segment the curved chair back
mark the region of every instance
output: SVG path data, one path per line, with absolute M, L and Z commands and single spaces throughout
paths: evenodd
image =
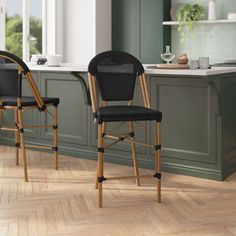
M 24 74 L 26 78 L 29 85 L 31 91 L 35 99 L 40 110 L 45 110 L 45 106 L 43 102 L 40 94 L 36 86 L 29 69 L 28 67 L 20 58 L 13 54 L 5 51 L 0 51 L 0 97 L 7 96 L 15 97 L 21 99 L 22 97 L 22 74 Z
M 136 77 L 144 73 L 144 69 L 140 61 L 133 56 L 125 52 L 117 51 L 107 51 L 97 55 L 93 58 L 89 64 L 88 68 L 88 72 L 94 77 L 98 85 L 99 90 L 103 101 L 126 101 L 133 100 Z
M 1 98 L 3 96 L 17 97 L 19 89 L 18 88 L 18 69 L 16 64 L 8 60 L 1 60 L 0 58 L 0 94 Z

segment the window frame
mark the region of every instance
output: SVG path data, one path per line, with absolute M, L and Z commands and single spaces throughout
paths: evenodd
M 23 40 L 22 38 L 23 46 L 23 51 L 22 53 L 23 57 L 23 61 L 28 62 L 29 62 L 30 46 L 30 22 L 29 5 L 29 0 L 23 0 L 23 9 L 22 18 L 23 24 L 22 22 L 23 30 Z

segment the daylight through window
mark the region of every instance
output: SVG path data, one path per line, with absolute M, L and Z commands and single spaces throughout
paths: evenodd
M 28 61 L 32 54 L 42 54 L 42 0 L 0 0 L 1 8 L 5 18 L 1 17 L 0 24 L 0 28 L 5 27 L 1 31 L 0 44 L 2 49 L 4 49 Z M 3 35 L 1 34 L 5 34 L 5 39 Z M 23 11 L 25 15 L 23 16 Z

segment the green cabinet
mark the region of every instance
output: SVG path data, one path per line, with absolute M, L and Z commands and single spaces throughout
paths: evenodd
M 60 143 L 66 143 L 78 145 L 87 145 L 87 136 L 88 132 L 87 128 L 88 124 L 87 106 L 84 101 L 83 91 L 77 78 L 72 75 L 68 73 L 46 73 L 41 73 L 40 84 L 40 88 L 42 97 L 60 97 L 59 112 L 59 139 Z M 52 129 L 42 129 L 41 131 L 40 138 L 43 140 L 51 140 L 53 134 Z M 41 113 L 41 123 L 45 125 L 51 116 Z
M 196 171 L 196 175 L 201 176 L 207 171 L 218 176 L 219 162 L 217 162 L 216 135 L 218 104 L 218 99 L 216 91 L 205 81 L 197 79 L 151 77 L 151 91 L 152 103 L 154 107 L 161 110 L 163 114 L 162 129 L 162 163 L 165 167 L 167 169 L 178 172 L 180 168 L 184 169 L 187 166 L 191 166 L 192 172 Z
M 230 77 L 225 78 L 222 84 L 221 80 L 218 81 L 218 86 L 221 96 L 219 103 L 219 108 L 220 110 L 219 115 L 220 127 L 219 131 L 222 138 L 220 144 L 221 150 L 221 154 L 224 158 L 221 161 L 222 168 L 224 171 L 224 176 L 228 176 L 231 173 L 236 170 L 236 107 L 236 79 L 234 74 Z
M 236 169 L 236 111 L 235 107 L 236 101 L 236 74 L 226 74 L 209 76 L 147 75 L 148 89 L 150 93 L 152 107 L 163 112 L 163 119 L 161 125 L 162 141 L 161 160 L 162 170 L 170 172 L 221 180 L 226 177 Z M 97 130 L 92 121 L 92 113 L 91 106 L 86 105 L 83 88 L 79 80 L 69 72 L 33 72 L 34 80 L 43 96 L 60 97 L 59 112 L 59 150 L 60 154 L 70 155 L 93 159 L 97 159 Z M 124 141 L 105 150 L 105 160 L 121 164 L 132 164 L 131 146 Z M 52 144 L 52 129 L 44 129 L 26 129 L 26 141 L 35 144 Z M 154 149 L 145 147 L 137 146 L 137 151 L 140 167 L 149 168 L 154 168 Z M 24 124 L 44 124 L 51 120 L 49 115 L 36 111 L 24 114 Z M 136 139 L 154 144 L 156 138 L 151 134 L 145 132 L 136 125 Z M 14 133 L 0 132 L 0 143 L 14 143 Z M 133 104 L 143 104 L 139 83 L 137 81 Z M 14 125 L 14 115 L 6 112 L 3 119 L 5 123 L 10 116 L 10 122 Z M 143 122 L 143 125 L 154 131 L 154 123 Z M 87 72 L 78 72 L 84 79 L 87 84 Z M 24 80 L 24 90 L 28 91 L 27 87 Z M 123 131 L 127 132 L 127 125 Z M 111 123 L 110 128 L 115 126 Z
M 162 166 L 164 170 L 172 172 L 213 179 L 222 180 L 236 169 L 236 112 L 234 108 L 236 101 L 236 74 L 226 74 L 225 75 L 209 76 L 202 77 L 198 76 L 170 76 L 166 77 L 160 76 L 151 76 L 151 95 L 153 107 L 161 110 L 163 114 L 163 119 L 161 127 L 162 133 L 162 149 L 161 153 L 162 159 Z
M 140 59 L 144 63 L 157 63 L 161 62 L 160 55 L 163 51 L 163 45 L 170 42 L 170 32 L 164 32 L 164 28 L 162 24 L 163 20 L 165 18 L 165 12 L 169 11 L 170 7 L 170 0 L 114 0 L 112 2 L 112 46 L 113 50 L 120 50 L 128 52 Z
M 74 154 L 76 152 L 83 146 L 88 145 L 88 107 L 85 103 L 84 96 L 81 85 L 77 78 L 68 72 L 33 72 L 32 74 L 36 84 L 41 93 L 42 97 L 60 97 L 59 112 L 59 144 L 61 151 Z M 53 131 L 51 128 L 37 129 L 31 129 L 25 128 L 25 137 L 27 142 L 41 144 L 51 144 L 52 142 Z M 23 115 L 25 125 L 45 125 L 48 123 L 52 123 L 51 116 L 47 113 L 35 111 L 26 111 Z M 4 112 L 3 125 L 9 124 L 14 125 L 14 114 L 10 111 L 8 112 Z M 10 141 L 14 144 L 14 136 L 13 132 L 1 132 L 1 141 L 6 142 Z M 23 80 L 23 94 L 27 96 L 31 96 L 26 80 Z M 86 81 L 87 73 L 81 73 Z M 48 110 L 53 112 L 52 107 Z

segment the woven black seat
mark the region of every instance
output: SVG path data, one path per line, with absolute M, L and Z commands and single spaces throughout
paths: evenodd
M 0 96 L 0 105 L 5 106 L 17 106 L 17 98 L 15 97 L 16 98 L 5 96 Z M 23 96 L 21 101 L 21 105 L 22 107 L 37 106 L 37 102 L 34 97 Z M 55 106 L 57 106 L 59 103 L 59 98 L 43 97 L 42 98 L 42 99 L 45 105 L 51 104 Z
M 151 109 L 139 106 L 107 106 L 105 107 L 101 107 L 98 109 L 96 118 L 98 123 L 108 122 L 129 121 L 135 121 L 154 120 L 160 122 L 162 118 L 162 113 L 156 110 Z
M 16 165 L 19 165 L 19 151 L 21 148 L 24 171 L 24 176 L 26 183 L 28 180 L 28 176 L 26 154 L 26 147 L 24 139 L 24 133 L 26 129 L 37 129 L 41 128 L 46 129 L 52 129 L 53 141 L 52 145 L 34 144 L 34 145 L 27 144 L 32 148 L 53 150 L 54 156 L 55 169 L 58 169 L 58 112 L 59 98 L 49 97 L 42 97 L 39 91 L 28 67 L 20 58 L 13 54 L 5 51 L 0 51 L 0 131 L 11 131 L 15 133 L 16 161 Z M 27 124 L 22 120 L 26 117 L 22 115 L 26 111 L 26 115 L 31 111 L 36 111 L 43 113 L 40 117 L 43 117 L 43 114 L 50 117 L 45 117 L 45 119 L 36 119 L 40 124 L 34 124 L 34 122 Z M 9 112 L 3 119 L 3 113 L 8 110 L 14 111 L 14 123 L 10 117 L 13 113 Z
M 160 123 L 162 119 L 162 113 L 157 110 L 151 109 L 150 100 L 148 94 L 148 89 L 145 78 L 144 69 L 140 61 L 136 58 L 128 53 L 117 51 L 107 51 L 99 54 L 90 61 L 88 68 L 88 77 L 94 120 L 98 127 L 98 161 L 96 187 L 99 191 L 99 207 L 102 207 L 102 182 L 111 179 L 119 179 L 120 177 L 105 178 L 103 165 L 104 160 L 103 156 L 106 149 L 119 142 L 124 141 L 131 143 L 132 149 L 132 154 L 134 166 L 134 178 L 136 178 L 137 185 L 140 185 L 140 178 L 144 176 L 139 176 L 138 163 L 136 152 L 136 144 L 144 145 L 155 149 L 155 174 L 147 177 L 154 177 L 158 179 L 157 190 L 158 198 L 158 202 L 161 202 L 161 183 L 160 160 Z M 155 137 L 156 137 L 155 144 L 145 143 L 136 140 L 134 125 L 139 125 L 139 128 L 147 128 L 141 121 L 152 121 L 156 122 Z M 137 77 L 139 80 L 143 98 L 144 106 L 136 105 L 133 104 L 133 100 L 136 81 Z M 128 132 L 117 132 L 118 127 L 127 125 Z M 107 125 L 110 122 L 121 122 L 118 124 L 113 124 L 111 130 L 108 130 Z M 104 144 L 106 139 L 111 139 L 114 141 Z M 99 94 L 101 99 L 97 99 Z M 125 101 L 128 105 L 123 105 Z M 127 177 L 123 175 L 123 179 Z M 96 92 L 98 88 L 99 93 Z

